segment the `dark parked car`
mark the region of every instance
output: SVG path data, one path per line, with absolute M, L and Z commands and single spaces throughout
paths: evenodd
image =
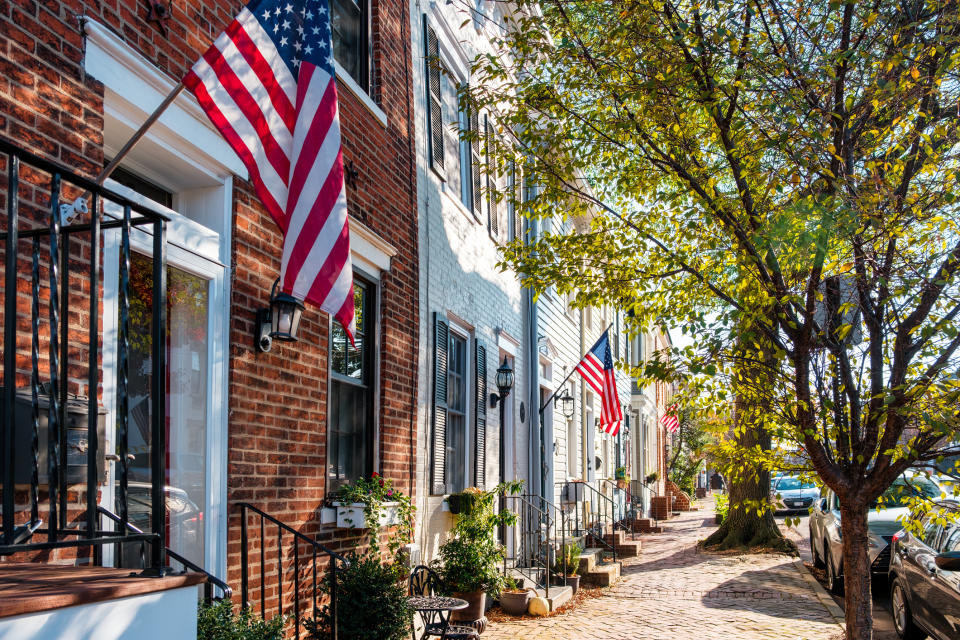
M 944 526 L 938 524 L 935 515 L 929 515 L 922 522 L 922 535 L 918 536 L 903 530 L 896 533 L 891 544 L 893 549 L 889 574 L 894 625 L 899 637 L 905 640 L 917 640 L 929 636 L 937 640 L 955 640 L 960 637 L 960 523 L 950 521 Z M 941 507 L 960 515 L 960 503 L 952 500 L 939 503 Z
M 199 508 L 188 496 L 187 492 L 177 487 L 165 486 L 166 517 L 170 530 L 167 535 L 175 535 L 179 544 L 177 550 L 186 553 L 191 561 L 196 559 L 189 557 L 190 552 L 202 543 L 203 533 L 203 513 Z M 146 533 L 151 533 L 151 485 L 143 482 L 130 482 L 128 486 L 128 517 L 131 525 Z M 122 566 L 128 568 L 144 568 L 144 559 L 149 552 L 144 542 L 123 543 Z

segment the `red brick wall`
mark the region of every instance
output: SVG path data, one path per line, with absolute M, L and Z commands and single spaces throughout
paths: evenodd
M 267 304 L 272 284 L 280 269 L 281 236 L 247 183 L 235 179 L 234 197 L 229 365 L 228 582 L 239 589 L 240 521 L 235 504 L 248 501 L 304 532 L 343 550 L 359 542 L 341 530 L 319 527 L 319 515 L 324 497 L 328 317 L 312 308 L 305 312 L 298 344 L 277 344 L 269 354 L 255 353 L 252 340 L 254 311 Z M 0 134 L 42 155 L 92 176 L 103 164 L 103 85 L 83 72 L 83 40 L 77 15 L 83 14 L 110 27 L 166 74 L 179 78 L 245 3 L 190 0 L 171 3 L 166 35 L 146 20 L 148 3 L 129 0 L 38 2 L 31 0 L 0 0 Z M 416 359 L 418 348 L 418 300 L 417 225 L 412 135 L 411 62 L 406 4 L 401 0 L 373 0 L 375 99 L 387 117 L 386 128 L 345 87 L 339 89 L 345 163 L 353 162 L 360 175 L 347 193 L 351 213 L 399 250 L 382 280 L 380 316 L 379 469 L 403 491 L 413 492 L 415 472 Z M 258 554 L 259 526 L 247 547 Z

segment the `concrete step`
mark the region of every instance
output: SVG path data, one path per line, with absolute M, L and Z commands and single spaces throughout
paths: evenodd
M 611 562 L 601 565 L 597 565 L 589 572 L 583 574 L 580 581 L 599 586 L 611 586 L 620 576 L 620 570 L 621 566 L 619 562 Z
M 617 557 L 636 557 L 640 555 L 641 551 L 641 541 L 633 541 L 627 540 L 616 546 Z
M 563 585 L 564 586 L 551 585 L 549 591 L 549 597 L 546 596 L 546 590 L 541 588 L 535 589 L 538 597 L 546 598 L 548 602 L 550 611 L 554 611 L 570 600 L 573 595 L 573 591 L 571 587 Z
M 612 533 L 605 533 L 603 537 L 604 541 L 608 544 L 614 545 L 614 547 L 618 546 L 624 542 L 624 531 L 620 530 L 617 530 Z
M 594 569 L 600 562 L 602 558 L 602 550 L 598 548 L 587 548 L 579 555 L 579 572 L 581 576 L 585 575 Z

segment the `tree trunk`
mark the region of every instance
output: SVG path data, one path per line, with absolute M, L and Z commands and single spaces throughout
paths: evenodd
M 734 377 L 733 384 L 735 396 L 733 437 L 737 442 L 736 453 L 743 458 L 731 460 L 726 466 L 729 495 L 729 512 L 719 529 L 708 538 L 703 545 L 719 549 L 765 547 L 796 554 L 796 545 L 784 537 L 775 520 L 773 510 L 757 508 L 768 503 L 770 486 L 770 471 L 758 465 L 748 457 L 756 447 L 769 452 L 772 438 L 763 426 L 768 415 L 771 395 L 769 373 L 759 362 L 770 361 L 772 350 L 761 351 L 765 341 L 759 332 L 751 333 L 748 328 L 741 328 L 740 353 L 742 360 L 735 364 L 738 375 Z
M 868 529 L 867 510 L 865 506 L 845 507 L 841 500 L 841 521 L 845 610 L 846 636 L 847 640 L 872 640 L 872 601 L 870 564 L 868 552 Z

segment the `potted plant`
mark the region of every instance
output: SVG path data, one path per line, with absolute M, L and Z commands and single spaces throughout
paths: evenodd
M 627 470 L 625 466 L 618 466 L 615 471 L 615 477 L 618 489 L 625 489 L 629 483 L 631 477 L 627 474 Z
M 651 484 L 655 482 L 659 479 L 659 473 L 655 471 L 645 476 L 645 484 Z
M 518 493 L 522 487 L 521 482 L 499 484 L 493 491 L 474 491 L 470 510 L 457 513 L 452 536 L 439 547 L 439 558 L 432 563 L 448 592 L 455 597 L 465 600 L 469 603 L 467 608 L 452 612 L 452 620 L 472 626 L 480 632 L 486 627 L 485 611 L 487 595 L 499 596 L 504 584 L 504 578 L 498 570 L 504 556 L 504 550 L 496 538 L 496 529 L 501 526 L 510 526 L 516 523 L 517 515 L 505 508 L 495 513 L 494 506 L 495 498 L 506 493 Z
M 482 499 L 484 491 L 475 487 L 470 487 L 461 492 L 450 494 L 447 499 L 450 513 L 455 514 L 468 514 L 473 508 L 474 504 L 478 499 Z
M 580 576 L 578 576 L 580 555 L 583 550 L 582 546 L 575 541 L 563 546 L 557 556 L 557 560 L 553 569 L 555 573 L 561 576 L 564 580 L 564 584 L 571 587 L 574 595 L 579 590 Z
M 398 565 L 383 564 L 379 557 L 369 553 L 363 556 L 353 553 L 348 556 L 349 565 L 337 571 L 337 609 L 336 613 L 337 637 L 359 640 L 404 640 L 409 637 L 414 611 L 409 607 L 404 583 L 398 579 L 399 571 Z M 333 638 L 333 612 L 328 603 L 317 612 L 315 619 L 304 621 L 311 640 L 327 640 Z M 330 596 L 330 580 L 324 580 L 321 589 L 325 595 Z
M 505 585 L 500 595 L 500 604 L 505 613 L 517 616 L 525 614 L 531 598 L 533 597 L 531 589 L 525 588 L 519 588 L 515 580 L 511 577 L 505 578 Z
M 396 535 L 391 538 L 389 545 L 391 552 L 395 554 L 401 542 L 412 537 L 415 510 L 409 497 L 392 486 L 392 480 L 383 477 L 374 472 L 370 478 L 361 478 L 354 482 L 341 486 L 337 493 L 338 499 L 332 502 L 337 511 L 337 526 L 343 528 L 357 528 L 369 530 L 370 545 L 373 552 L 379 551 L 379 531 L 381 527 L 397 526 Z

